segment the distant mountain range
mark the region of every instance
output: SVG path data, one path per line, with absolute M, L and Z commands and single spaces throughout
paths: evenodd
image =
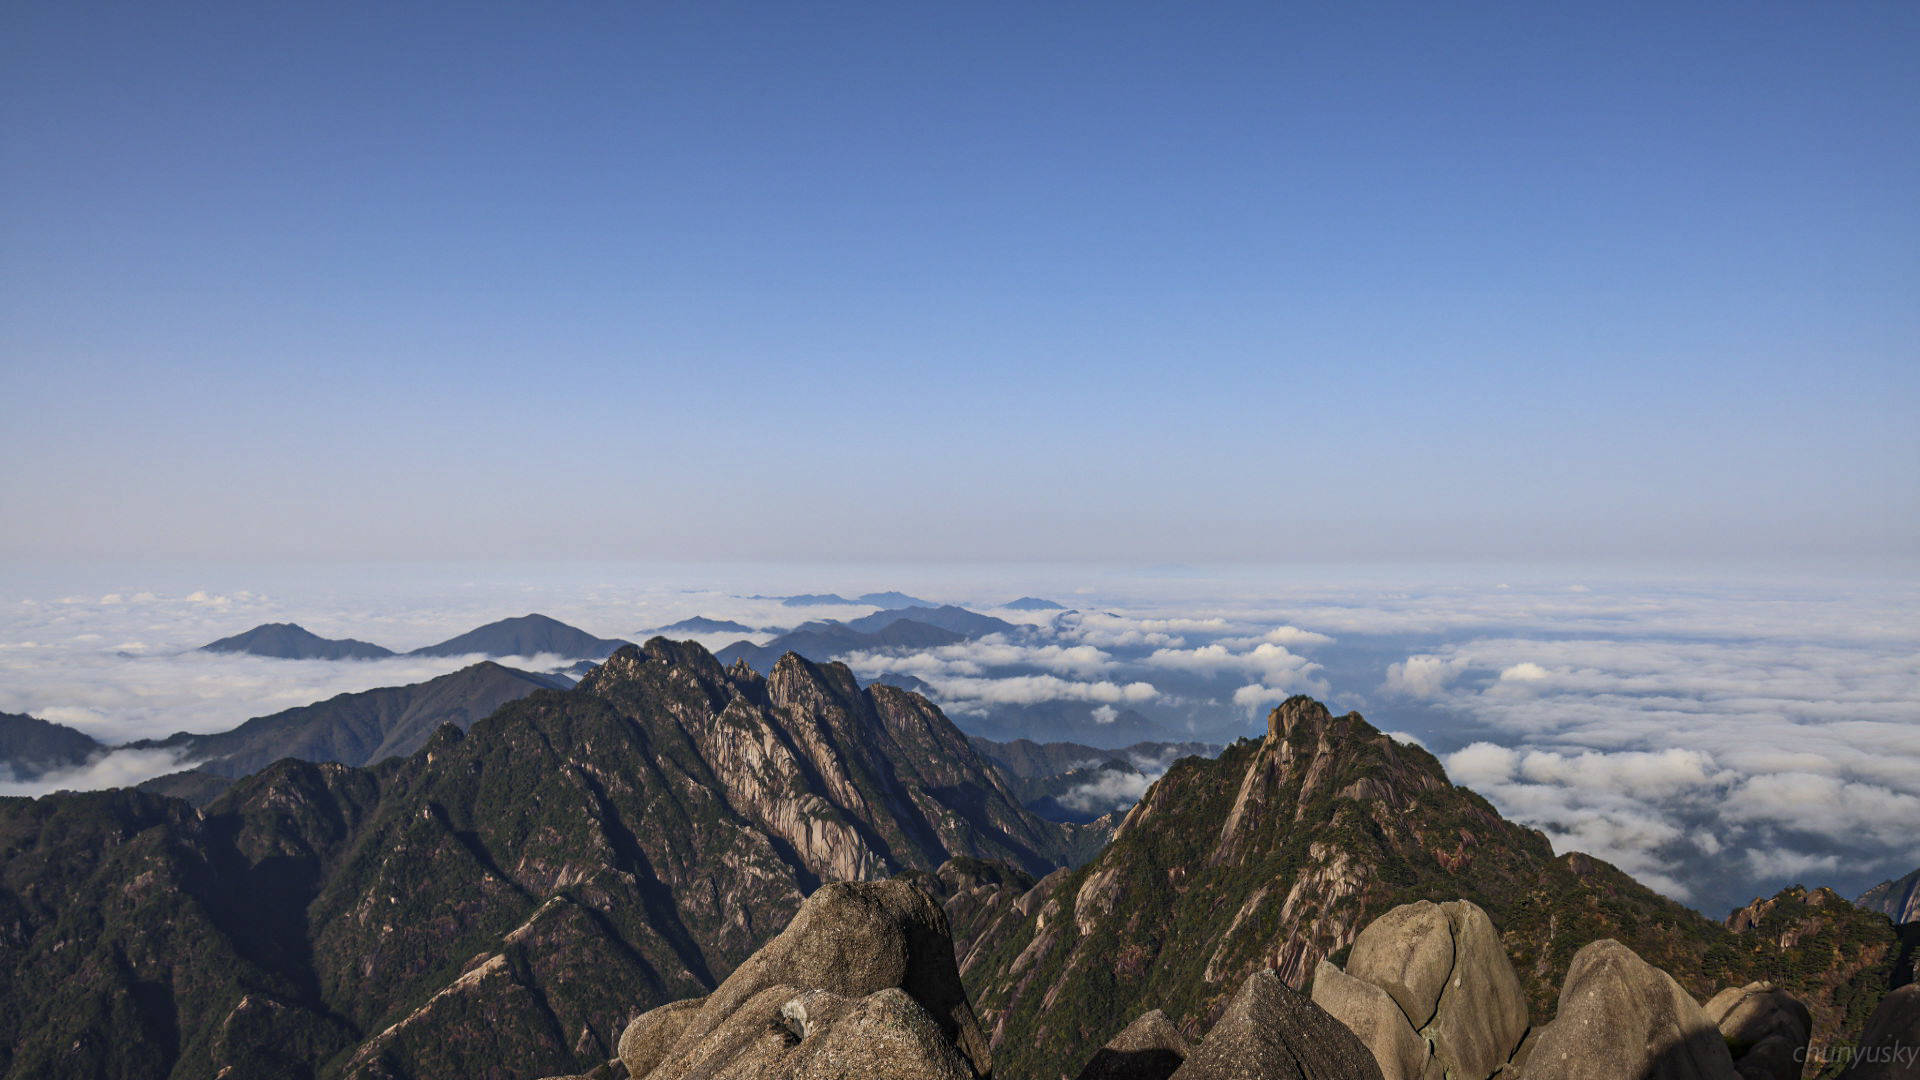
M 531 614 L 496 621 L 437 644 L 414 650 L 407 655 L 440 657 L 470 655 L 505 656 L 527 656 L 551 654 L 569 658 L 601 659 L 630 643 L 617 639 L 600 638 L 543 615 Z
M 966 635 L 938 628 L 915 620 L 901 618 L 876 631 L 863 632 L 838 622 L 809 622 L 760 646 L 744 640 L 726 646 L 716 654 L 727 665 L 742 661 L 757 671 L 767 672 L 788 651 L 808 658 L 823 661 L 862 651 L 911 650 L 930 648 L 966 640 Z
M 294 623 L 268 623 L 236 635 L 217 640 L 202 647 L 203 651 L 247 654 L 284 659 L 377 659 L 396 655 L 393 651 L 378 645 L 352 639 L 328 639 L 315 634 Z
M 1048 610 L 1067 610 L 1064 605 L 1045 599 L 1030 596 L 1026 596 L 1006 603 L 1003 607 L 1009 610 L 1033 611 Z
M 862 633 L 876 633 L 903 619 L 931 626 L 970 638 L 1017 631 L 1018 627 L 1009 622 L 952 605 L 934 607 L 907 607 L 879 611 L 863 617 L 846 621 L 844 625 Z
M 939 606 L 933 602 L 896 591 L 865 593 L 854 599 L 861 604 L 870 604 L 883 608 L 921 607 L 926 608 Z
M 507 703 L 542 689 L 564 689 L 574 681 L 565 677 L 530 673 L 485 661 L 424 682 L 343 694 L 313 704 L 247 720 L 231 730 L 205 734 L 184 732 L 110 747 L 73 728 L 24 715 L 0 714 L 0 774 L 23 782 L 78 767 L 114 750 L 172 750 L 191 765 L 190 770 L 147 781 L 142 787 L 205 804 L 236 780 L 284 758 L 362 766 L 414 752 L 443 723 L 463 729 Z
M 694 616 L 656 629 L 651 633 L 664 636 L 675 634 L 751 633 L 756 632 L 755 628 L 735 621 L 714 619 L 703 616 Z
M 211 734 L 178 733 L 165 738 L 127 743 L 126 749 L 169 749 L 194 762 L 196 770 L 235 780 L 283 758 L 361 766 L 413 753 L 444 723 L 464 729 L 507 703 L 539 690 L 564 688 L 569 682 L 485 661 L 425 682 L 338 695 L 324 701 L 249 720 L 228 731 Z
M 935 607 L 909 607 L 885 610 L 846 622 L 826 620 L 805 623 L 761 646 L 745 640 L 728 645 L 716 654 L 725 665 L 742 660 L 755 670 L 765 672 L 788 651 L 820 662 L 858 652 L 928 649 L 994 633 L 1013 632 L 1019 628 L 1005 621 L 951 605 Z
M 777 600 L 787 607 L 872 605 L 879 607 L 934 607 L 934 603 L 897 591 L 868 592 L 851 598 L 836 593 L 818 594 L 799 594 L 780 596 L 751 596 L 745 598 L 756 600 Z
M 629 642 L 601 638 L 538 613 L 492 622 L 442 642 L 399 654 L 381 646 L 357 640 L 322 638 L 293 623 L 262 624 L 254 629 L 201 646 L 203 651 L 246 654 L 285 659 L 375 659 L 399 655 L 437 657 L 476 655 L 502 657 L 550 654 L 570 658 L 602 659 Z

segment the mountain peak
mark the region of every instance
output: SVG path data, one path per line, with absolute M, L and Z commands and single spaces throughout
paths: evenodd
M 846 665 L 837 661 L 817 664 L 789 650 L 776 661 L 768 677 L 768 694 L 774 705 L 802 708 L 815 708 L 825 705 L 827 697 L 845 699 L 857 696 L 861 692 L 857 680 Z
M 393 656 L 391 650 L 371 643 L 350 639 L 329 639 L 317 635 L 297 624 L 288 622 L 262 624 L 239 634 L 217 640 L 201 647 L 201 652 L 240 653 L 283 659 L 372 659 Z
M 498 620 L 436 644 L 413 650 L 411 656 L 454 656 L 472 654 L 496 656 L 525 656 L 551 654 L 578 659 L 600 659 L 629 643 L 616 639 L 602 639 L 538 612 L 521 616 Z
M 1304 726 L 1317 731 L 1328 726 L 1332 720 L 1330 710 L 1322 703 L 1308 695 L 1296 695 L 1289 698 L 1273 709 L 1269 715 L 1269 739 L 1290 740 L 1296 730 Z M 1358 721 L 1358 714 L 1347 714 Z
M 732 693 L 724 687 L 733 680 L 709 651 L 695 641 L 677 641 L 656 635 L 642 645 L 624 644 L 586 674 L 577 686 L 582 692 L 604 696 L 616 690 L 651 684 L 662 678 L 671 678 L 677 673 L 707 688 L 709 695 L 721 703 Z

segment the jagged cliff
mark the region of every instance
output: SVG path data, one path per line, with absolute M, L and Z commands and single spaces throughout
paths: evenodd
M 0 800 L 0 1077 L 201 1077 L 522 1078 L 606 1059 L 633 1010 L 707 992 L 784 924 L 821 881 L 934 869 L 956 855 L 992 859 L 1046 873 L 1065 859 L 1070 831 L 1029 815 L 938 709 L 904 690 L 859 687 L 845 668 L 786 657 L 764 678 L 741 666 L 725 671 L 699 646 L 657 640 L 623 649 L 573 691 L 542 691 L 507 705 L 465 733 L 446 725 L 414 755 L 367 769 L 284 761 L 239 782 L 201 814 L 182 801 L 129 791 Z
M 1920 870 L 1916 870 L 1898 879 L 1886 881 L 1869 890 L 1855 901 L 1860 906 L 1885 915 L 1897 924 L 1920 922 Z
M 1612 867 L 1583 855 L 1554 856 L 1544 835 L 1503 820 L 1482 797 L 1449 783 L 1439 762 L 1421 748 L 1395 742 L 1354 714 L 1333 717 L 1319 702 L 1296 697 L 1272 712 L 1266 738 L 1239 742 L 1214 760 L 1189 759 L 1174 766 L 1130 813 L 1105 852 L 1077 870 L 1055 873 L 1022 894 L 1010 885 L 977 884 L 963 890 L 967 914 L 955 916 L 963 972 L 993 1033 L 998 1058 L 1015 1076 L 1054 1077 L 1077 1065 L 1068 1049 L 1099 1045 L 1131 1018 L 1158 1007 L 1191 1035 L 1205 1030 L 1249 973 L 1269 967 L 1294 988 L 1305 987 L 1322 958 L 1341 959 L 1363 927 L 1387 910 L 1414 900 L 1464 898 L 1490 913 L 1536 1017 L 1547 1017 L 1576 950 L 1601 938 L 1619 939 L 1703 999 L 1726 985 L 1771 978 L 1814 1006 L 1824 1037 L 1856 1028 L 1886 985 L 1894 958 L 1892 928 L 1834 916 L 1816 932 L 1789 942 L 1732 931 L 1646 889 Z

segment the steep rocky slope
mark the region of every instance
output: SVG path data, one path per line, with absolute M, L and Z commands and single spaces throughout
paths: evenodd
M 1855 901 L 1861 907 L 1884 914 L 1897 924 L 1920 921 L 1920 870 L 1916 870 L 1901 878 L 1884 882 L 1869 890 Z
M 634 1011 L 709 991 L 784 923 L 821 881 L 934 869 L 955 856 L 984 857 L 1048 872 L 1064 857 L 1066 830 L 1028 815 L 935 707 L 901 690 L 859 688 L 845 668 L 784 658 L 769 677 L 722 668 L 703 649 L 661 640 L 623 649 L 573 691 L 543 691 L 507 705 L 466 732 L 444 725 L 418 753 L 371 768 L 283 761 L 240 782 L 200 814 L 179 800 L 128 791 L 0 800 L 0 1077 L 522 1078 L 605 1061 Z
M 1270 967 L 1292 987 L 1305 987 L 1322 958 L 1340 961 L 1362 928 L 1391 907 L 1418 900 L 1464 898 L 1493 917 L 1535 1017 L 1549 1017 L 1575 951 L 1597 939 L 1617 938 L 1703 999 L 1725 986 L 1769 978 L 1813 1006 L 1821 1038 L 1858 1027 L 1887 983 L 1895 957 L 1892 927 L 1863 912 L 1857 921 L 1835 907 L 1796 931 L 1735 932 L 1653 893 L 1610 866 L 1580 854 L 1555 857 L 1543 835 L 1503 820 L 1483 798 L 1449 783 L 1438 761 L 1422 749 L 1395 742 L 1353 714 L 1335 718 L 1318 702 L 1296 697 L 1274 710 L 1266 738 L 1239 742 L 1214 760 L 1186 759 L 1153 786 L 1100 857 L 1015 895 L 1011 886 L 975 887 L 967 901 L 981 927 L 962 948 L 962 968 L 1010 1075 L 1052 1078 L 1076 1065 L 1066 1048 L 1099 1045 L 1131 1018 L 1158 1007 L 1190 1034 L 1205 1029 L 1250 972 Z M 1791 902 L 1776 906 L 1779 919 L 1793 922 L 1803 914 Z

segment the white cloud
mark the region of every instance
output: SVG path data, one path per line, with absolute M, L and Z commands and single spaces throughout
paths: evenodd
M 1388 692 L 1412 698 L 1435 698 L 1443 693 L 1450 682 L 1464 670 L 1463 666 L 1453 661 L 1430 655 L 1415 655 L 1389 666 L 1384 685 Z
M 1107 612 L 1069 612 L 1054 621 L 1055 632 L 1063 637 L 1106 648 L 1153 647 L 1180 647 L 1188 634 L 1221 634 L 1231 630 L 1231 624 L 1223 617 L 1136 617 Z
M 1057 801 L 1066 807 L 1085 813 L 1099 813 L 1134 805 L 1158 777 L 1132 772 L 1109 771 L 1100 773 L 1097 778 L 1081 784 L 1057 797 Z
M 1270 687 L 1259 684 L 1248 684 L 1237 689 L 1232 696 L 1232 703 L 1251 712 L 1256 712 L 1263 708 L 1278 704 L 1290 697 L 1291 693 L 1283 688 Z
M 1484 789 L 1509 782 L 1512 778 L 1521 756 L 1512 749 L 1481 740 L 1445 756 L 1444 765 L 1450 779 L 1456 784 L 1478 789 Z
M 1780 773 L 1749 777 L 1741 781 L 1722 806 L 1722 815 L 1729 821 L 1770 824 L 1792 830 L 1834 836 L 1870 836 L 1890 845 L 1911 845 L 1920 833 L 1920 796 L 1878 785 L 1807 773 Z
M 1133 705 L 1150 701 L 1159 696 L 1159 692 L 1151 683 L 1139 681 L 1122 684 L 1110 681 L 1087 682 L 1071 681 L 1052 675 L 1026 675 L 1001 678 L 975 677 L 939 677 L 927 679 L 943 700 L 955 702 L 957 707 L 964 708 L 968 705 L 1018 705 L 1054 701 L 1078 701 L 1117 705 Z
M 46 774 L 31 780 L 17 781 L 0 768 L 0 796 L 37 796 L 64 790 L 81 791 L 130 786 L 189 767 L 190 763 L 177 752 L 170 750 L 131 750 L 122 749 L 106 753 L 79 767 Z
M 1334 644 L 1335 637 L 1290 625 L 1282 625 L 1257 635 L 1219 639 L 1221 644 L 1236 648 L 1243 648 L 1264 643 L 1268 643 L 1295 649 L 1315 648 Z
M 1776 848 L 1746 850 L 1744 855 L 1749 871 L 1754 877 L 1786 883 L 1806 883 L 1810 880 L 1817 883 L 1840 868 L 1840 857 L 1835 854 L 1813 854 Z
M 1161 648 L 1146 657 L 1144 663 L 1154 666 L 1205 674 L 1250 674 L 1271 687 L 1324 695 L 1329 691 L 1326 682 L 1317 676 L 1322 666 L 1296 654 L 1281 645 L 1264 642 L 1247 652 L 1235 652 L 1218 643 L 1187 649 Z
M 1330 645 L 1336 640 L 1331 636 L 1291 626 L 1279 626 L 1263 635 L 1263 641 L 1293 648 L 1300 648 Z
M 1119 714 L 1117 709 L 1112 705 L 1101 705 L 1092 710 L 1091 717 L 1097 724 L 1110 724 L 1116 721 Z
M 1551 674 L 1539 665 L 1532 662 L 1523 662 L 1501 670 L 1499 677 L 1501 682 L 1537 682 L 1547 680 Z
M 902 654 L 891 652 L 855 652 L 842 658 L 855 672 L 867 677 L 888 672 L 914 675 L 930 681 L 939 677 L 982 676 L 994 669 L 1015 668 L 1038 668 L 1059 674 L 1089 678 L 1097 676 L 1114 666 L 1111 654 L 1086 644 L 1064 646 L 1057 644 L 1036 645 L 1010 642 L 998 634 L 979 639 Z
M 1920 866 L 1920 583 L 1910 576 L 1622 579 L 1579 569 L 1502 567 L 1483 575 L 1359 571 L 1340 576 L 1252 569 L 1163 578 L 1076 568 L 1073 581 L 1007 580 L 1005 567 L 952 572 L 948 580 L 842 581 L 839 569 L 768 578 L 766 569 L 703 568 L 678 580 L 626 570 L 585 572 L 557 583 L 548 570 L 478 582 L 459 577 L 308 581 L 311 572 L 261 579 L 41 581 L 0 575 L 0 708 L 68 720 L 106 739 L 214 728 L 337 692 L 425 677 L 369 666 L 204 663 L 175 653 L 264 621 L 298 621 L 319 633 L 412 648 L 503 616 L 537 609 L 605 636 L 624 636 L 696 613 L 766 627 L 828 613 L 739 598 L 748 594 L 892 586 L 926 597 L 1073 595 L 1086 611 L 997 640 L 885 660 L 886 667 L 965 694 L 969 710 L 1058 698 L 1120 710 L 1134 684 L 1175 724 L 1241 729 L 1246 712 L 1298 690 L 1351 701 L 1385 675 L 1376 724 L 1410 730 L 1441 752 L 1456 780 L 1477 787 L 1508 815 L 1538 825 L 1562 848 L 1583 847 L 1674 895 L 1714 903 L 1733 890 L 1773 891 L 1763 876 L 1838 854 L 1837 885 L 1874 860 Z M 1239 691 L 1188 698 L 1164 672 L 1226 680 Z M 1381 670 L 1381 649 L 1403 659 Z

